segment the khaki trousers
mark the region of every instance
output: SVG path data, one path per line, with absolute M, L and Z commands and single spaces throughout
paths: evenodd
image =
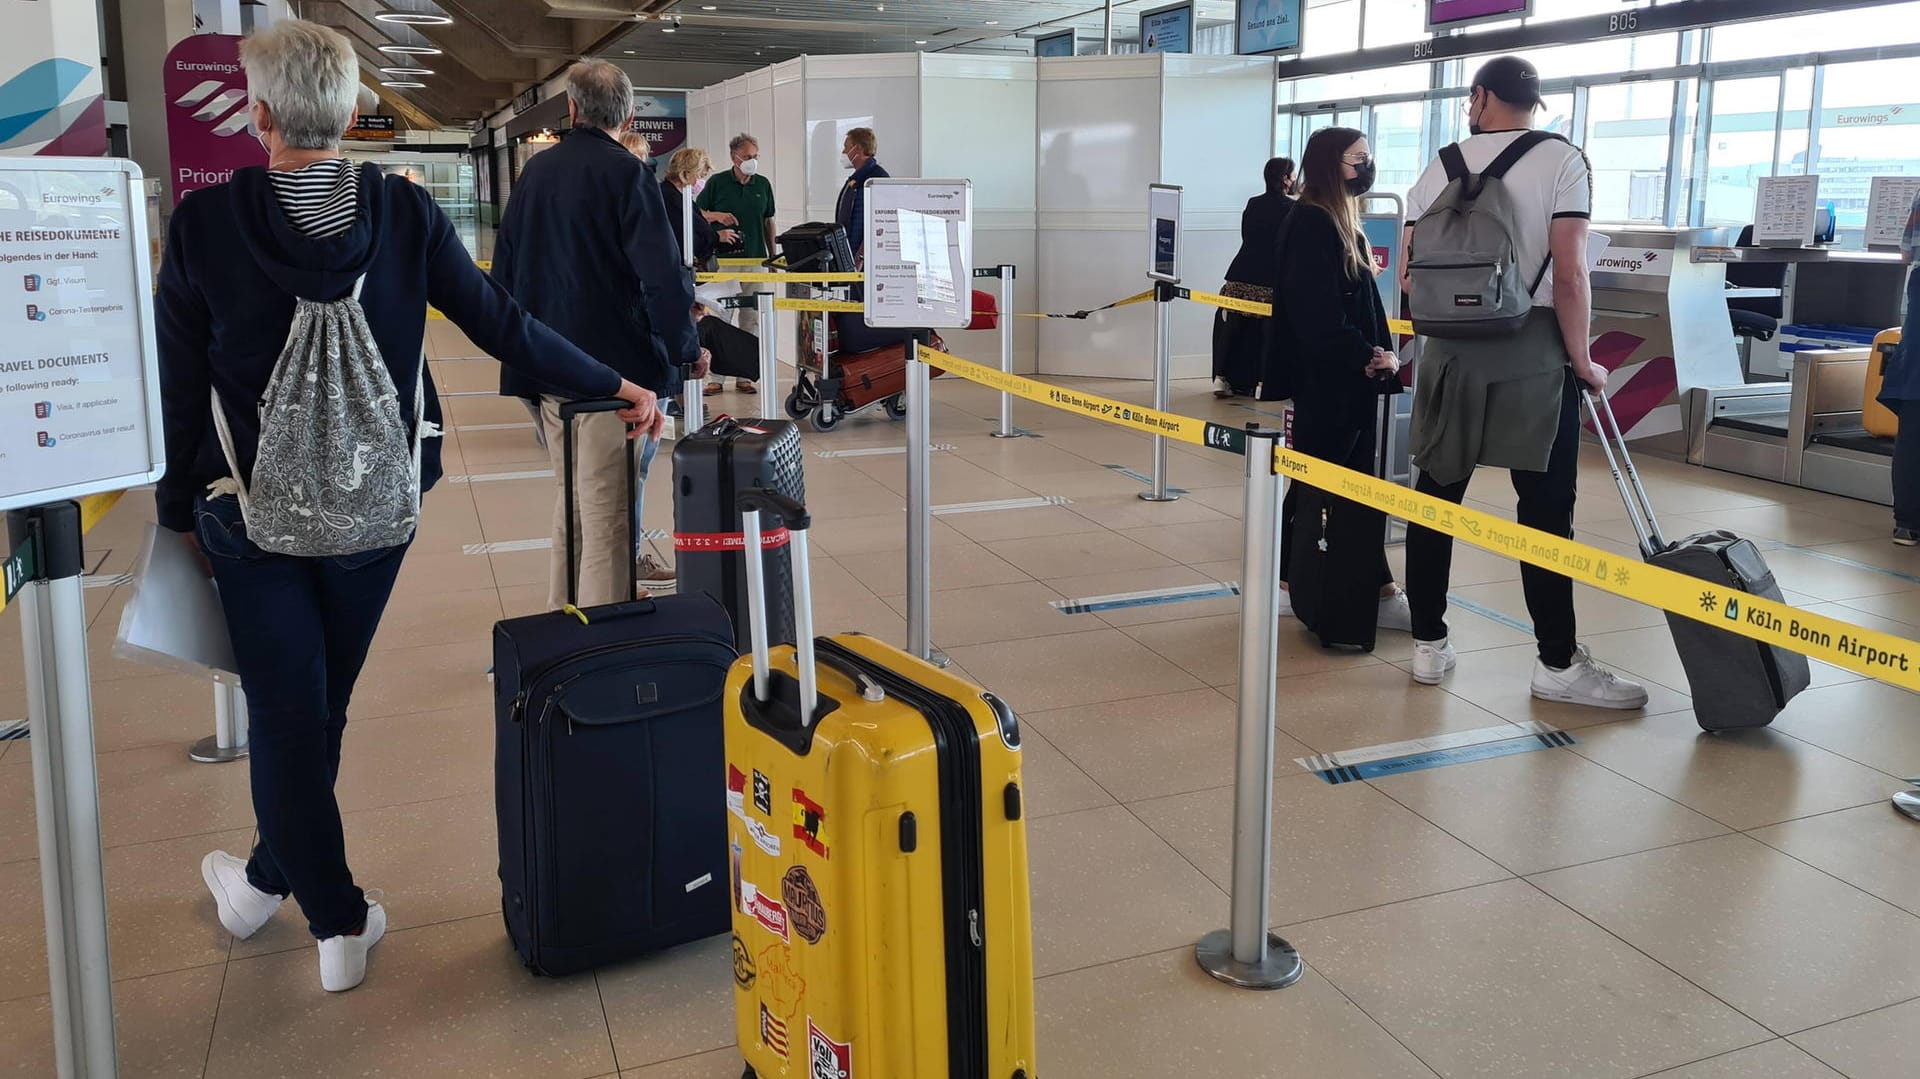
M 613 412 L 577 416 L 574 420 L 575 462 L 575 551 L 578 562 L 578 605 L 583 608 L 634 599 L 630 584 L 635 549 L 626 488 L 628 443 L 623 421 Z M 560 398 L 549 396 L 541 398 L 541 425 L 557 482 L 552 520 L 553 541 L 550 556 L 549 608 L 556 610 L 568 604 L 566 515 L 563 452 L 564 429 L 559 414 Z

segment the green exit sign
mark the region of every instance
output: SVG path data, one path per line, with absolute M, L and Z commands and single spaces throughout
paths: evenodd
M 25 585 L 37 576 L 37 540 L 30 536 L 0 567 L 4 575 L 4 590 L 0 592 L 0 611 L 4 609 Z

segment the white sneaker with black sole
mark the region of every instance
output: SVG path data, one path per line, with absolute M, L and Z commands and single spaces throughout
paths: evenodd
M 1457 655 L 1449 639 L 1444 638 L 1437 641 L 1416 641 L 1411 666 L 1413 680 L 1424 685 L 1438 685 L 1457 664 Z
M 236 939 L 246 940 L 268 922 L 284 901 L 285 897 L 260 890 L 251 884 L 246 873 L 246 861 L 219 850 L 207 853 L 201 864 L 202 877 L 215 901 L 221 923 Z
M 387 916 L 383 905 L 376 900 L 368 899 L 365 925 L 358 934 L 343 934 L 323 939 L 318 942 L 322 988 L 329 992 L 344 992 L 360 985 L 366 975 L 368 954 L 383 938 L 387 925 Z
M 1620 676 L 1597 663 L 1583 645 L 1576 651 L 1571 665 L 1563 670 L 1555 670 L 1537 659 L 1531 686 L 1532 695 L 1540 700 L 1614 710 L 1635 710 L 1645 707 L 1650 697 L 1643 686 Z

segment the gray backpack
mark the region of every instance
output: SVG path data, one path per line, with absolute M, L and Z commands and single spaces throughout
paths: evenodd
M 233 475 L 211 486 L 213 494 L 236 494 L 251 541 L 264 550 L 276 554 L 312 557 L 341 556 L 396 546 L 412 538 L 420 511 L 421 440 L 439 435 L 438 425 L 424 422 L 425 350 L 420 353 L 411 422 L 404 417 L 395 386 L 358 302 L 364 277 L 347 297 L 330 303 L 298 298 L 288 336 L 259 404 L 259 436 L 251 484 L 243 483 L 229 425 L 216 388 L 212 394 L 212 410 L 219 441 Z
M 1416 334 L 1438 338 L 1479 339 L 1507 337 L 1520 331 L 1530 315 L 1533 294 L 1546 275 L 1551 256 L 1527 279 L 1517 264 L 1516 239 L 1523 229 L 1502 179 L 1509 169 L 1536 145 L 1561 136 L 1530 130 L 1516 139 L 1478 176 L 1470 173 L 1457 143 L 1443 148 L 1439 155 L 1450 183 L 1414 224 L 1408 264 L 1410 314 Z

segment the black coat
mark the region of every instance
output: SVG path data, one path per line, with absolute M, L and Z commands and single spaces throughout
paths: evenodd
M 661 180 L 660 190 L 667 217 L 673 232 L 677 250 L 684 250 L 685 237 L 681 233 L 682 225 L 683 204 L 686 200 L 686 195 L 669 180 Z M 715 230 L 697 207 L 691 215 L 694 233 L 693 251 L 696 265 L 704 266 L 713 255 L 716 241 Z
M 656 179 L 649 167 L 602 130 L 575 127 L 559 143 L 530 159 L 515 185 L 496 240 L 492 276 L 528 311 L 589 354 L 637 384 L 663 395 L 679 391 L 681 366 L 697 362 L 700 347 L 692 316 L 694 292 L 691 272 L 683 266 Z M 562 391 L 510 369 L 502 369 L 501 392 L 505 396 L 532 397 Z
M 1283 194 L 1267 193 L 1249 199 L 1243 212 L 1241 225 L 1242 243 L 1227 271 L 1225 280 L 1272 288 L 1278 279 L 1277 242 L 1279 230 L 1295 206 L 1295 200 Z
M 1278 277 L 1275 292 L 1275 314 L 1268 338 L 1268 379 L 1277 379 L 1288 388 L 1302 415 L 1314 412 L 1316 428 L 1359 427 L 1370 423 L 1378 395 L 1400 393 L 1399 381 L 1370 377 L 1365 370 L 1375 347 L 1393 350 L 1383 304 L 1371 275 L 1356 280 L 1347 269 L 1341 239 L 1329 214 L 1317 207 L 1302 204 L 1294 210 L 1277 246 Z

